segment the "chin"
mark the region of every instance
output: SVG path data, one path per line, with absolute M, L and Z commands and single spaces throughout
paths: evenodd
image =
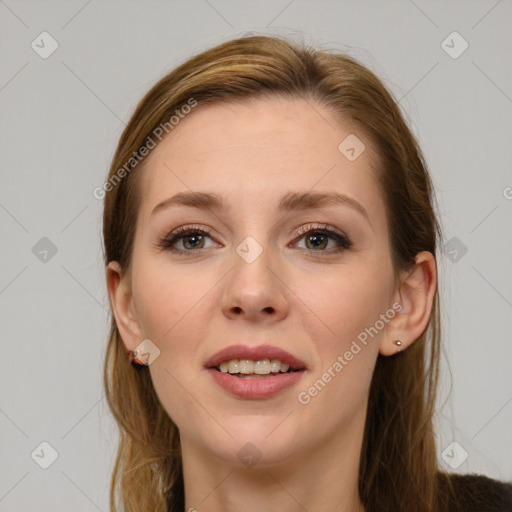
M 216 456 L 231 465 L 239 467 L 253 467 L 260 468 L 281 465 L 293 457 L 297 457 L 297 445 L 301 443 L 300 438 L 300 429 L 294 429 L 292 425 L 279 425 L 283 418 L 272 417 L 264 418 L 254 416 L 244 416 L 224 425 L 233 437 L 226 435 L 220 441 L 216 435 L 215 439 L 209 438 L 203 440 L 204 445 Z

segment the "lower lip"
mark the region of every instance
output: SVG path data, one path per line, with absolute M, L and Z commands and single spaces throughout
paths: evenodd
M 297 383 L 305 372 L 304 370 L 288 373 L 282 373 L 267 377 L 247 379 L 238 377 L 219 371 L 214 368 L 206 369 L 218 385 L 219 384 L 226 391 L 238 397 L 248 399 L 264 399 L 273 397 L 283 390 Z

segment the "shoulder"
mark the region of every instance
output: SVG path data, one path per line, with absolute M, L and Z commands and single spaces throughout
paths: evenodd
M 471 474 L 462 475 L 458 474 L 439 474 L 440 478 L 441 490 L 445 492 L 449 497 L 449 512 L 512 512 L 512 483 L 492 479 L 483 475 Z

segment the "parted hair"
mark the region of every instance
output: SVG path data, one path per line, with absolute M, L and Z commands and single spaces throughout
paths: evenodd
M 375 175 L 385 202 L 394 274 L 411 267 L 418 252 L 428 251 L 435 255 L 442 232 L 436 214 L 433 187 L 422 152 L 396 100 L 377 76 L 354 58 L 335 50 L 323 50 L 279 37 L 253 36 L 228 41 L 192 57 L 159 80 L 140 101 L 122 133 L 110 167 L 109 180 L 124 167 L 123 178 L 110 187 L 104 197 L 103 234 L 105 265 L 115 259 L 129 276 L 137 214 L 140 202 L 140 176 L 144 171 L 144 161 L 136 166 L 134 159 L 156 128 L 169 120 L 174 113 L 193 98 L 199 110 L 203 104 L 277 96 L 302 100 L 328 108 L 336 117 L 357 126 L 377 156 L 379 171 Z M 439 296 L 436 288 L 431 315 L 425 332 L 408 348 L 395 356 L 378 356 L 371 384 L 359 471 L 359 496 L 367 512 L 426 512 L 447 510 L 451 489 L 448 476 L 438 470 L 433 426 L 440 355 L 440 323 Z M 110 504 L 113 512 L 184 511 L 184 490 L 179 431 L 158 400 L 147 367 L 137 372 L 129 362 L 115 319 L 112 315 L 104 368 L 104 384 L 109 407 L 118 425 L 120 437 L 110 490 Z

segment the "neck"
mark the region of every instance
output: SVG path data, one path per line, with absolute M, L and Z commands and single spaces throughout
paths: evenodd
M 181 437 L 185 492 L 185 510 L 207 512 L 233 512 L 241 510 L 245 512 L 258 512 L 265 509 L 286 512 L 303 512 L 307 510 L 322 510 L 322 512 L 364 512 L 358 493 L 358 472 L 362 441 L 362 427 L 341 439 L 339 434 L 328 440 L 323 439 L 322 443 L 292 456 L 278 464 L 257 464 L 252 467 L 246 467 L 229 463 L 205 451 L 186 437 Z

